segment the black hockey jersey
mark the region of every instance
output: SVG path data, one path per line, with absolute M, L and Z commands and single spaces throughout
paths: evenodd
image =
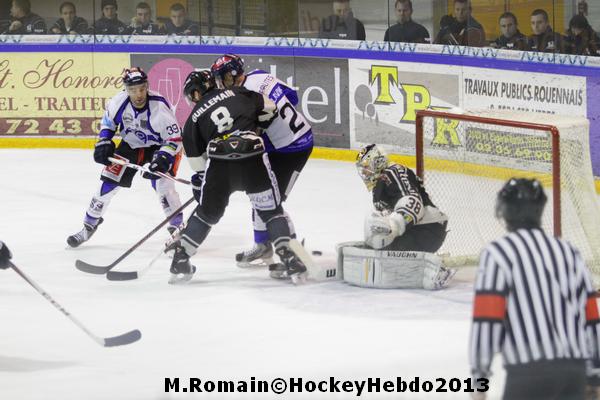
M 418 224 L 425 214 L 425 207 L 435 207 L 424 187 L 420 178 L 410 169 L 398 164 L 393 164 L 385 169 L 378 180 L 373 191 L 373 203 L 377 211 L 390 212 L 397 212 L 403 215 L 408 224 Z M 409 196 L 412 200 L 404 204 L 399 204 L 400 199 Z
M 250 91 L 242 87 L 235 87 L 230 89 L 214 89 L 207 93 L 195 106 L 185 124 L 183 135 L 183 144 L 187 157 L 191 159 L 202 156 L 207 150 L 208 143 L 214 139 L 227 137 L 238 132 L 250 131 L 255 132 L 262 123 L 268 123 L 275 115 L 276 109 L 274 103 L 267 99 L 268 104 L 265 104 L 265 97 L 260 94 Z

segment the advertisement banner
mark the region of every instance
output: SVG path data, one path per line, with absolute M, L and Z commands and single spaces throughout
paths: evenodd
M 350 74 L 350 123 L 353 149 L 369 143 L 385 144 L 389 151 L 414 156 L 416 111 L 429 108 L 438 109 L 446 109 L 457 107 L 460 102 L 460 67 L 428 65 L 425 73 L 422 64 L 385 61 L 358 60 L 352 59 L 349 64 Z
M 100 120 L 107 101 L 122 89 L 121 73 L 129 64 L 128 54 L 106 53 L 99 55 L 84 53 L 3 53 L 0 57 L 0 87 L 2 91 L 0 99 L 0 136 L 31 135 L 94 135 L 98 133 Z
M 312 125 L 316 146 L 348 148 L 350 144 L 348 119 L 348 61 L 343 59 L 327 59 L 296 57 L 244 56 L 246 71 L 261 69 L 267 71 L 298 90 L 299 103 L 296 107 Z M 183 125 L 193 107 L 184 100 L 182 91 L 185 78 L 193 69 L 208 69 L 220 54 L 186 54 L 176 55 L 154 54 L 131 54 L 131 64 L 140 66 L 148 72 L 151 89 L 160 92 L 175 108 L 179 123 Z
M 576 116 L 586 116 L 587 110 L 586 77 L 581 77 L 539 73 L 534 74 L 516 71 L 462 67 L 463 99 L 462 108 L 468 110 L 490 109 L 495 110 L 506 110 Z

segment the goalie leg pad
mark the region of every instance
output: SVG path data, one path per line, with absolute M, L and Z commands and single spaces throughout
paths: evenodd
M 411 251 L 387 251 L 375 250 L 360 246 L 341 246 L 341 251 L 338 251 L 338 264 L 342 264 L 343 272 L 343 279 L 350 284 L 362 287 L 385 288 L 421 288 L 431 290 L 441 289 L 447 285 L 455 271 L 447 268 L 443 265 L 441 258 L 431 253 Z

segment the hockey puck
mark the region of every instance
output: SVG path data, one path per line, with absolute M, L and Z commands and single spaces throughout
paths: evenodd
M 313 250 L 315 251 L 312 251 L 312 255 L 319 256 L 323 255 L 322 254 L 322 252 L 317 250 Z

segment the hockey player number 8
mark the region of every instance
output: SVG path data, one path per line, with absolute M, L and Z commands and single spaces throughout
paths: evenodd
M 219 133 L 223 133 L 228 130 L 229 130 L 233 127 L 234 121 L 230 114 L 229 110 L 226 107 L 222 106 L 216 109 L 212 112 L 210 117 L 213 122 L 217 127 Z

